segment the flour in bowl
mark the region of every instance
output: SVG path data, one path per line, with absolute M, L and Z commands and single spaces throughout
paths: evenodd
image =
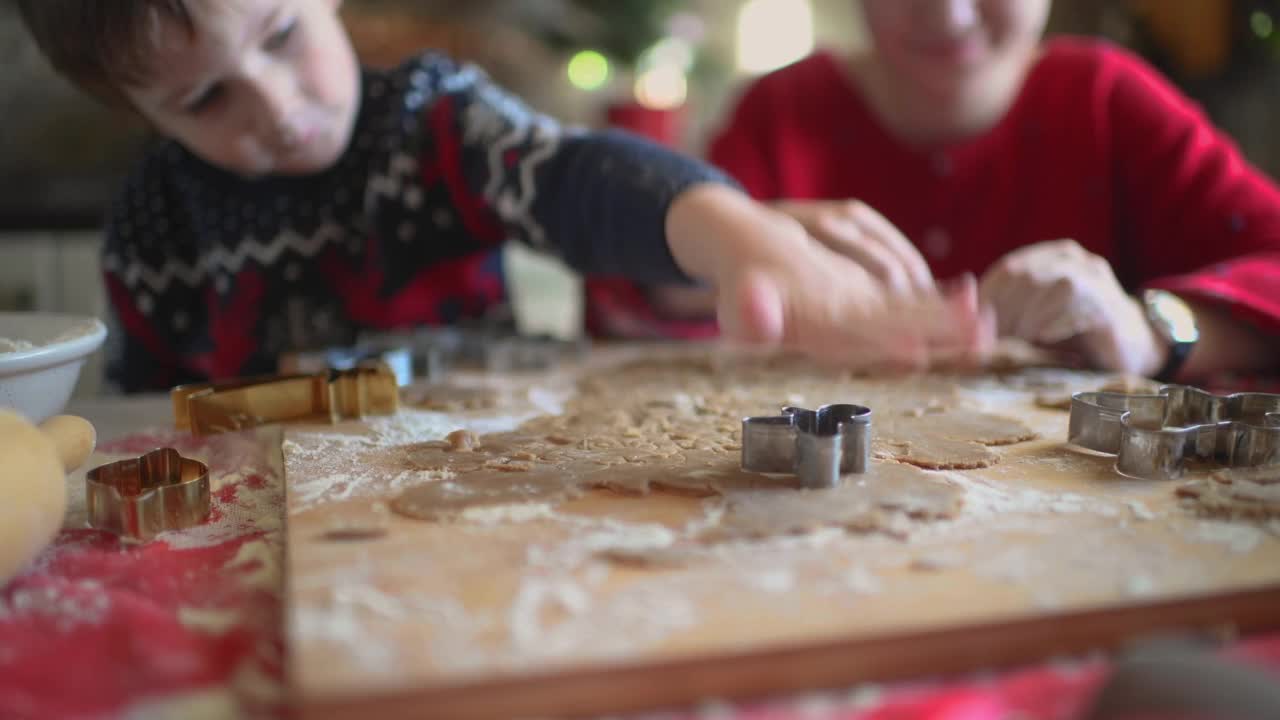
M 0 355 L 11 353 L 15 353 L 30 350 L 35 348 L 34 344 L 28 341 L 0 337 Z

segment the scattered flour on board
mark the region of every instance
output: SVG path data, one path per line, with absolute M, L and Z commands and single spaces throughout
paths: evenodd
M 1130 510 L 1135 520 L 1143 521 L 1147 521 L 1155 519 L 1156 515 L 1142 502 L 1135 500 L 1128 500 L 1124 502 Z
M 844 577 L 845 586 L 855 594 L 867 595 L 880 593 L 883 589 L 883 582 L 874 574 L 864 567 L 856 566 L 847 571 Z
M 470 507 L 464 510 L 459 516 L 462 521 L 480 525 L 491 526 L 510 523 L 522 523 L 540 520 L 550 520 L 558 517 L 554 512 L 550 504 L 542 503 L 519 503 L 507 505 Z
M 581 653 L 586 648 L 594 657 L 614 657 L 628 654 L 643 646 L 650 646 L 675 633 L 695 626 L 696 612 L 694 600 L 678 585 L 658 581 L 593 599 L 593 594 L 581 586 L 576 579 L 562 575 L 544 576 L 528 573 L 521 581 L 508 615 L 507 622 L 512 644 L 502 664 L 520 664 Z M 617 632 L 602 632 L 602 628 L 615 628 Z
M 298 513 L 326 503 L 393 495 L 420 484 L 451 479 L 454 473 L 439 469 L 405 470 L 372 469 L 360 460 L 361 454 L 395 448 L 405 448 L 407 453 L 415 445 L 444 439 L 451 432 L 464 428 L 480 435 L 512 431 L 529 419 L 559 407 L 544 398 L 542 404 L 528 411 L 499 417 L 464 417 L 438 412 L 408 408 L 401 409 L 396 415 L 368 418 L 362 433 L 345 433 L 307 430 L 282 442 L 282 453 L 287 465 L 305 465 L 314 470 L 306 477 L 289 477 L 290 513 Z
M 1257 547 L 1264 539 L 1263 531 L 1255 526 L 1226 521 L 1208 520 L 1202 520 L 1197 524 L 1194 536 L 1196 540 L 1223 544 L 1228 546 L 1233 553 L 1247 554 Z
M 794 589 L 796 582 L 793 572 L 787 569 L 777 568 L 760 571 L 747 576 L 746 580 L 749 587 L 771 593 L 784 593 Z

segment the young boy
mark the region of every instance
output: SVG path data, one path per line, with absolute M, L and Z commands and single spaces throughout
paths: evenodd
M 1228 371 L 1280 371 L 1280 193 L 1192 104 L 1139 58 L 1102 42 L 1070 38 L 1042 41 L 1049 0 L 860 0 L 872 46 L 851 58 L 824 51 L 761 79 L 748 88 L 710 148 L 710 160 L 739 179 L 751 194 L 798 219 L 817 239 L 839 247 L 891 287 L 927 287 L 936 278 L 969 272 L 980 277 L 981 298 L 1002 334 L 1072 351 L 1097 367 L 1189 381 Z
M 24 20 L 55 68 L 104 101 L 139 114 L 166 138 L 148 152 L 132 175 L 108 224 L 103 260 L 110 300 L 124 333 L 108 372 L 127 391 L 165 388 L 178 383 L 273 371 L 280 352 L 349 342 L 362 329 L 390 329 L 476 317 L 503 295 L 494 249 L 509 237 L 552 251 L 583 272 L 622 273 L 644 283 L 701 281 L 717 290 L 719 322 L 729 339 L 778 344 L 853 363 L 927 363 L 930 348 L 974 345 L 976 299 L 930 297 L 931 321 L 906 328 L 892 317 L 904 305 L 859 266 L 812 240 L 797 223 L 754 203 L 711 168 L 619 132 L 591 133 L 565 129 L 494 86 L 480 71 L 428 53 L 389 72 L 361 71 L 339 17 L 339 0 L 21 0 Z

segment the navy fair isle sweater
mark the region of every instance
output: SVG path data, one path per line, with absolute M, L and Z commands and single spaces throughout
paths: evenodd
M 124 391 L 160 390 L 182 383 L 274 372 L 280 353 L 351 343 L 361 331 L 401 329 L 478 317 L 505 298 L 498 247 L 510 238 L 556 254 L 582 272 L 627 276 L 647 283 L 685 280 L 666 247 L 664 227 L 667 208 L 678 193 L 698 182 L 732 182 L 714 169 L 624 133 L 571 130 L 535 112 L 491 82 L 479 69 L 426 53 L 389 72 L 363 72 L 361 106 L 350 146 L 334 167 L 313 176 L 246 179 L 209 166 L 170 140 L 150 148 L 128 181 L 108 225 L 102 264 L 117 328 L 108 346 L 108 377 Z

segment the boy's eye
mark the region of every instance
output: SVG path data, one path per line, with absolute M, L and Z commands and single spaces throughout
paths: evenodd
M 213 105 L 220 98 L 224 91 L 224 89 L 221 83 L 214 83 L 208 87 L 185 105 L 184 110 L 191 114 L 199 114 Z
M 264 48 L 268 51 L 276 51 L 285 47 L 291 38 L 297 26 L 297 21 L 295 18 L 267 38 L 264 44 Z

